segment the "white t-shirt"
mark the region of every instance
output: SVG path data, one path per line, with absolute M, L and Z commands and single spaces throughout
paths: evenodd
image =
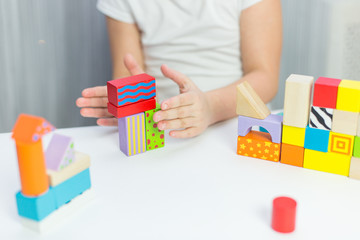
M 262 0 L 98 0 L 97 8 L 106 15 L 117 20 L 128 23 L 136 23 L 140 29 L 145 61 L 146 72 L 156 78 L 158 100 L 163 100 L 179 93 L 177 85 L 171 80 L 165 78 L 160 71 L 161 64 L 166 64 L 170 67 L 183 73 L 196 83 L 201 90 L 206 91 L 225 86 L 241 78 L 242 74 L 242 67 L 240 57 L 240 32 L 239 19 L 242 10 Z

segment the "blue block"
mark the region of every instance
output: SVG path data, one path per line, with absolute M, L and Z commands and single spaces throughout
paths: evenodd
M 265 128 L 261 127 L 259 127 L 259 131 L 262 132 L 268 133 L 268 132 Z
M 67 203 L 80 194 L 91 187 L 89 168 L 88 168 L 60 184 L 52 188 L 53 192 L 54 192 L 55 200 L 57 208 L 58 208 Z
M 20 192 L 16 193 L 16 198 L 18 213 L 20 216 L 31 219 L 36 221 L 40 221 L 46 217 L 51 213 L 57 209 L 56 203 L 55 196 L 52 190 L 50 188 L 47 192 L 39 196 L 35 197 L 29 197 L 24 195 Z
M 321 129 L 311 128 L 308 126 L 306 127 L 304 148 L 323 152 L 328 152 L 329 137 L 330 131 Z

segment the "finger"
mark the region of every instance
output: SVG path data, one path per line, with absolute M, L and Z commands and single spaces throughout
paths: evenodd
M 154 114 L 153 119 L 156 123 L 157 122 L 164 120 L 169 120 L 176 119 L 180 118 L 193 117 L 192 105 L 188 105 L 190 106 L 185 106 L 177 108 L 175 108 L 167 110 L 163 110 L 159 111 Z
M 79 107 L 106 107 L 107 105 L 108 99 L 105 97 L 97 97 L 95 98 L 78 98 L 76 101 L 76 105 Z
M 89 117 L 98 118 L 109 117 L 113 116 L 108 112 L 107 108 L 83 108 L 80 110 L 80 114 L 84 117 Z
M 83 90 L 82 92 L 82 96 L 86 98 L 93 97 L 107 97 L 107 87 L 105 86 L 99 86 L 95 87 L 89 88 Z
M 166 100 L 161 104 L 161 108 L 162 110 L 166 110 L 170 108 L 177 108 L 177 107 L 190 105 L 195 103 L 195 94 L 192 92 L 187 92 L 189 93 L 184 93 Z
M 137 62 L 135 58 L 130 54 L 126 54 L 124 57 L 124 63 L 126 67 L 130 73 L 131 75 L 135 75 L 139 74 L 144 73 L 144 72 L 140 66 Z
M 101 126 L 117 126 L 118 124 L 118 119 L 117 119 L 114 117 L 110 118 L 101 118 L 97 120 L 97 124 Z
M 196 118 L 192 117 L 187 117 L 189 118 L 174 119 L 176 120 L 160 121 L 157 126 L 160 130 L 173 129 L 187 128 L 191 127 L 195 127 L 197 124 Z
M 189 138 L 194 137 L 200 134 L 201 132 L 199 128 L 194 127 L 190 127 L 183 130 L 174 130 L 169 132 L 169 134 L 171 137 L 178 138 Z
M 164 76 L 173 80 L 179 87 L 181 93 L 184 92 L 188 91 L 191 87 L 192 86 L 192 82 L 183 74 L 172 69 L 167 66 L 168 65 L 163 64 L 161 67 L 161 70 Z

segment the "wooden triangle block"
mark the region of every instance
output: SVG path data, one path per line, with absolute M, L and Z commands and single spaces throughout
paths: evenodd
M 237 115 L 245 116 L 260 119 L 264 119 L 268 116 L 270 115 L 270 111 L 248 82 L 245 81 L 237 85 L 237 107 L 236 111 Z

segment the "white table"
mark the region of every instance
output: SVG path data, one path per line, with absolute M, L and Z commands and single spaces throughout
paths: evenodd
M 167 136 L 165 148 L 127 158 L 118 148 L 118 138 L 117 129 L 113 127 L 87 127 L 55 130 L 59 133 L 74 137 L 76 150 L 90 154 L 93 163 L 90 169 L 95 199 L 75 213 L 62 226 L 47 234 L 41 235 L 22 227 L 18 218 L 14 194 L 20 189 L 20 184 L 14 142 L 8 133 L 0 134 L 0 239 L 158 239 L 174 240 L 203 239 L 346 239 L 360 239 L 360 181 L 345 177 L 236 155 L 237 123 L 235 119 L 210 127 L 202 136 L 186 140 L 172 139 Z M 284 195 L 295 198 L 298 203 L 296 230 L 290 234 L 281 234 L 273 231 L 270 226 L 273 197 Z

